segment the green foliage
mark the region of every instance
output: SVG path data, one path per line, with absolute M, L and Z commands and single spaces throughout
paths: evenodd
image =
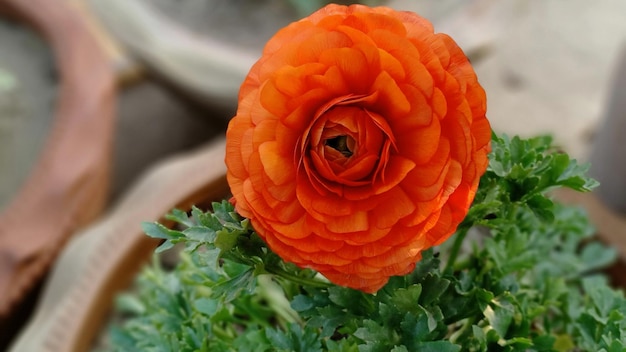
M 183 230 L 172 230 L 157 224 L 144 224 L 147 235 L 165 240 L 158 251 L 185 243 L 180 264 L 171 272 L 164 271 L 156 264 L 146 269 L 137 281 L 137 294 L 119 297 L 120 310 L 131 316 L 122 326 L 112 328 L 111 339 L 117 351 L 352 351 L 357 352 L 400 351 L 626 351 L 626 302 L 622 292 L 611 289 L 598 271 L 615 260 L 616 252 L 593 240 L 593 229 L 582 211 L 555 203 L 546 192 L 557 187 L 567 187 L 580 191 L 589 191 L 597 183 L 583 175 L 588 168 L 551 149 L 551 139 L 545 137 L 526 140 L 494 136 L 489 169 L 483 177 L 473 205 L 454 238 L 439 248 L 427 250 L 413 272 L 405 277 L 395 277 L 375 295 L 332 285 L 314 272 L 285 263 L 267 248 L 245 219 L 240 218 L 228 202 L 214 204 L 212 213 L 193 208 L 191 215 L 175 210 L 167 217 L 178 223 Z

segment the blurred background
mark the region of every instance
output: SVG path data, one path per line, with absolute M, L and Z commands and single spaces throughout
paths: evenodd
M 301 0 L 0 0 L 0 203 L 0 295 L 13 284 L 2 287 L 2 276 L 10 277 L 26 258 L 31 261 L 50 248 L 56 250 L 79 229 L 85 229 L 134 188 L 139 176 L 158 163 L 198 150 L 223 136 L 229 118 L 235 113 L 238 88 L 250 67 L 260 55 L 264 44 L 276 30 L 322 6 L 325 1 Z M 488 97 L 488 116 L 495 132 L 526 136 L 552 134 L 560 148 L 584 162 L 593 162 L 592 174 L 605 184 L 597 194 L 612 210 L 622 215 L 626 212 L 626 153 L 621 134 L 626 128 L 626 1 L 618 0 L 371 0 L 361 2 L 417 12 L 432 21 L 436 31 L 451 35 L 471 59 Z M 60 221 L 54 213 L 44 225 L 33 225 L 42 213 L 53 210 L 68 216 Z M 29 275 L 40 278 L 55 256 L 45 256 L 47 261 Z M 221 172 L 224 163 L 220 154 L 209 166 Z M 12 230 L 25 223 L 37 229 L 19 234 Z M 55 238 L 41 228 L 63 229 Z M 45 237 L 35 252 L 25 248 Z M 10 250 L 24 244 L 24 251 Z M 52 198 L 37 198 L 43 193 Z
M 105 46 L 120 84 L 116 120 L 112 195 L 118 196 L 146 166 L 168 154 L 192 148 L 220 133 L 235 109 L 236 90 L 250 64 L 258 57 L 266 40 L 280 27 L 321 5 L 317 1 L 284 0 L 63 0 L 78 6 Z M 432 20 L 437 30 L 451 35 L 473 60 L 481 83 L 488 93 L 488 115 L 496 131 L 524 135 L 551 133 L 565 150 L 583 160 L 588 160 L 592 142 L 609 100 L 611 79 L 618 63 L 618 54 L 626 39 L 626 2 L 618 0 L 587 1 L 531 0 L 442 0 L 385 0 L 369 2 L 415 11 Z M 31 170 L 52 125 L 59 88 L 59 77 L 51 49 L 39 35 L 27 26 L 3 18 L 0 22 L 0 209 L 5 206 Z

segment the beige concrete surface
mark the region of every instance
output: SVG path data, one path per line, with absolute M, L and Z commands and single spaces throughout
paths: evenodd
M 433 19 L 437 31 L 445 31 L 457 40 L 462 47 L 471 51 L 479 45 L 482 49 L 481 59 L 476 62 L 476 71 L 488 97 L 488 115 L 495 131 L 526 136 L 547 133 L 553 134 L 560 145 L 573 156 L 584 160 L 588 157 L 597 126 L 604 114 L 612 77 L 620 47 L 626 44 L 626 1 L 616 0 L 477 0 L 465 2 L 460 8 L 451 9 L 447 15 Z M 430 12 L 434 2 L 421 1 L 425 9 Z

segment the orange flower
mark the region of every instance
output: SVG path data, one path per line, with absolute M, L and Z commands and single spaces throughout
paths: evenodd
M 385 284 L 390 276 L 407 274 L 413 269 L 421 251 L 444 241 L 452 234 L 467 212 L 487 163 L 491 130 L 485 115 L 486 97 L 467 58 L 451 38 L 444 34 L 434 34 L 431 23 L 416 14 L 380 7 L 330 5 L 282 29 L 268 42 L 260 59 L 251 69 L 240 90 L 238 111 L 228 126 L 226 153 L 227 175 L 238 213 L 249 218 L 257 232 L 277 254 L 287 261 L 319 271 L 334 283 L 374 293 Z

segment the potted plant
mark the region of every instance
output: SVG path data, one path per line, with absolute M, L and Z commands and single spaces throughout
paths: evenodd
M 124 296 L 119 303 L 134 316 L 112 332 L 113 349 L 126 351 L 131 349 L 267 351 L 622 351 L 626 346 L 626 302 L 622 292 L 612 289 L 598 271 L 615 260 L 615 251 L 589 238 L 594 232 L 583 212 L 554 202 L 547 193 L 562 186 L 586 193 L 597 185 L 574 160 L 556 150 L 548 137 L 524 139 L 493 135 L 485 118 L 484 94 L 465 56 L 448 36 L 434 34 L 429 23 L 419 16 L 383 8 L 330 6 L 279 32 L 267 45 L 262 58 L 253 66 L 240 91 L 238 111 L 227 131 L 226 159 L 232 202 L 213 203 L 213 210 L 173 211 L 167 218 L 179 224 L 174 230 L 154 222 L 143 224 L 149 236 L 164 240 L 157 252 L 185 243 L 180 263 L 170 272 L 153 265 L 139 278 L 136 295 Z
M 554 148 L 549 137 L 524 139 L 493 135 L 485 115 L 485 96 L 466 57 L 449 37 L 434 33 L 429 23 L 418 15 L 380 8 L 330 6 L 277 33 L 242 85 L 238 112 L 228 129 L 225 152 L 232 201 L 212 204 L 212 210 L 174 210 L 165 218 L 177 227 L 148 222 L 143 229 L 152 237 L 163 240 L 159 252 L 184 243 L 180 261 L 171 272 L 154 265 L 141 275 L 134 294 L 120 298 L 120 306 L 131 316 L 111 333 L 112 350 L 158 350 L 415 351 L 623 351 L 626 304 L 622 293 L 611 288 L 597 271 L 614 261 L 615 252 L 590 238 L 594 232 L 583 212 L 555 203 L 547 193 L 559 186 L 589 192 L 597 183 L 584 175 L 587 169 Z M 20 340 L 14 351 L 27 350 L 25 339 Z

